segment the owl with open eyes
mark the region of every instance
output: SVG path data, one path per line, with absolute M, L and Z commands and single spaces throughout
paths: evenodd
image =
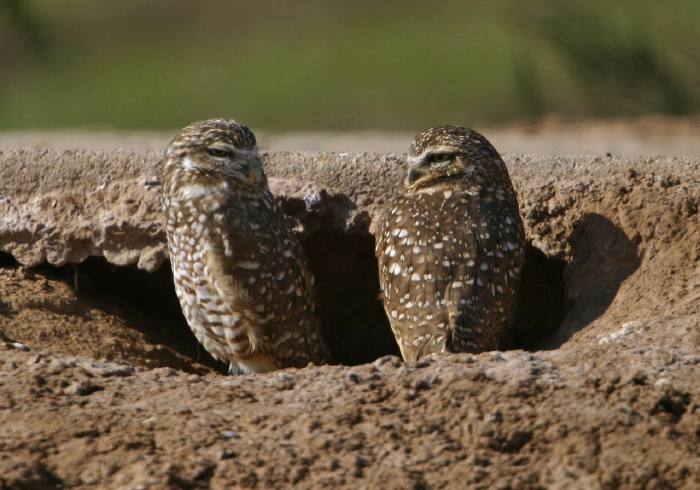
M 290 367 L 304 367 L 309 363 L 324 364 L 330 356 L 321 335 L 321 326 L 316 313 L 314 278 L 305 255 L 269 189 L 258 154 L 254 135 L 248 128 L 232 120 L 214 119 L 192 124 L 181 131 L 166 149 L 164 159 L 162 205 L 166 220 L 166 231 L 176 291 L 184 314 L 197 339 L 215 358 L 228 363 L 232 373 L 255 373 Z
M 510 326 L 514 317 L 526 243 L 515 191 L 503 160 L 493 146 L 477 131 L 455 126 L 439 126 L 419 133 L 410 146 L 407 171 L 402 193 L 393 199 L 379 220 L 375 252 L 378 260 L 381 291 L 385 310 L 404 359 L 414 361 L 432 353 L 477 352 L 497 349 L 502 335 Z

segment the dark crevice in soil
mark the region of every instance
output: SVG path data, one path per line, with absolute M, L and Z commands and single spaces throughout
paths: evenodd
M 5 252 L 0 252 L 0 267 L 15 267 L 19 266 L 19 262 L 10 254 Z
M 83 262 L 58 267 L 45 263 L 27 270 L 28 277 L 41 277 L 66 283 L 74 290 L 77 301 L 66 309 L 61 308 L 58 313 L 89 317 L 89 311 L 96 310 L 121 319 L 129 327 L 145 335 L 147 351 L 133 351 L 134 346 L 119 347 L 121 354 L 113 354 L 110 359 L 134 360 L 147 355 L 149 367 L 169 367 L 199 374 L 207 371 L 201 364 L 224 373 L 229 367 L 215 360 L 198 342 L 185 320 L 176 297 L 170 268 L 168 262 L 155 273 L 149 273 L 132 266 L 115 266 L 102 257 L 90 257 Z M 198 362 L 199 366 L 186 359 Z M 178 357 L 175 352 L 185 357 Z
M 185 356 L 223 372 L 227 372 L 228 366 L 215 360 L 199 343 L 189 327 L 183 315 L 175 292 L 171 268 L 168 261 L 155 272 L 149 273 L 139 269 L 135 266 L 115 266 L 102 257 L 90 257 L 77 266 L 78 272 L 78 294 L 102 302 L 113 302 L 123 310 L 138 313 L 134 318 L 133 327 L 147 335 L 154 343 L 167 345 Z
M 514 322 L 511 347 L 532 351 L 538 349 L 541 343 L 556 331 L 561 324 L 566 314 L 565 303 L 565 289 L 564 270 L 567 265 L 565 261 L 548 258 L 545 254 L 532 245 L 528 245 L 526 251 L 526 259 L 522 274 L 521 283 L 518 299 L 518 308 Z
M 19 264 L 15 258 L 10 254 L 0 251 L 0 268 L 13 269 L 17 268 Z M 0 293 L 0 318 L 4 316 L 11 316 L 11 310 L 5 302 L 4 294 Z M 15 340 L 8 337 L 6 335 L 3 331 L 0 330 L 0 341 L 5 342 L 15 342 Z
M 386 317 L 380 297 L 377 260 L 374 255 L 374 236 L 367 234 L 355 234 L 351 235 L 324 233 L 317 233 L 302 243 L 316 277 L 317 288 L 320 299 L 320 317 L 325 329 L 325 335 L 336 362 L 348 365 L 368 363 L 388 354 L 400 355 L 398 348 Z

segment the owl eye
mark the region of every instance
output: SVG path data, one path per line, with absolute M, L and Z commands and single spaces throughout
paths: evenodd
M 429 160 L 432 163 L 445 163 L 451 160 L 452 158 L 452 154 L 448 153 L 434 153 L 430 155 Z
M 211 155 L 215 157 L 227 157 L 231 155 L 231 153 L 227 150 L 219 148 L 211 147 L 207 148 L 207 152 Z

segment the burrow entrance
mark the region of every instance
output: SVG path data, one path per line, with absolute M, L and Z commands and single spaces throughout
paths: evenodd
M 19 264 L 15 258 L 10 254 L 3 252 L 0 251 L 0 268 L 5 267 L 15 267 L 19 265 Z
M 354 234 L 316 233 L 308 238 L 303 244 L 317 278 L 321 317 L 327 340 L 337 362 L 347 365 L 363 364 L 388 354 L 400 355 L 381 304 L 376 260 L 374 256 L 374 238 L 368 234 Z M 36 273 L 61 279 L 77 287 L 77 295 L 96 305 L 118 303 L 122 309 L 136 311 L 134 328 L 141 330 L 152 343 L 165 345 L 187 357 L 225 372 L 226 366 L 213 360 L 198 343 L 183 317 L 175 292 L 169 262 L 164 263 L 156 273 L 145 272 L 134 266 L 121 267 L 110 264 L 104 258 L 92 257 L 80 264 L 61 267 L 42 266 L 35 269 Z M 565 314 L 564 262 L 548 258 L 534 247 L 528 246 L 517 315 L 513 331 L 511 348 L 534 350 L 560 326 Z M 16 261 L 9 254 L 0 254 L 0 266 L 9 267 L 16 266 Z

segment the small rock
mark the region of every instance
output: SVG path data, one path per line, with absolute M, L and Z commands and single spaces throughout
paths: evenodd
M 93 384 L 90 379 L 85 379 L 76 381 L 69 385 L 64 391 L 65 394 L 74 395 L 84 396 L 89 395 L 95 392 L 104 390 L 104 387 L 97 385 Z
M 5 345 L 7 349 L 13 349 L 23 351 L 29 351 L 30 349 L 27 345 L 20 342 L 5 342 Z
M 490 361 L 493 362 L 502 362 L 506 360 L 500 352 L 494 352 L 491 354 Z
M 127 377 L 133 375 L 135 371 L 134 365 L 128 364 L 119 364 L 111 362 L 98 362 L 86 361 L 81 363 L 80 362 L 80 367 L 94 376 L 109 377 L 115 376 L 122 377 Z
M 218 459 L 221 460 L 231 459 L 237 457 L 238 455 L 236 451 L 227 449 L 223 449 L 225 450 L 220 451 L 218 455 Z
M 292 375 L 288 373 L 284 372 L 278 372 L 277 377 L 279 381 L 277 385 L 277 389 L 281 391 L 282 390 L 290 390 L 294 388 L 296 384 L 296 378 Z
M 382 357 L 381 357 L 374 361 L 372 365 L 377 366 L 377 367 L 387 363 L 391 363 L 392 365 L 397 366 L 402 362 L 397 356 L 391 355 L 387 355 Z

